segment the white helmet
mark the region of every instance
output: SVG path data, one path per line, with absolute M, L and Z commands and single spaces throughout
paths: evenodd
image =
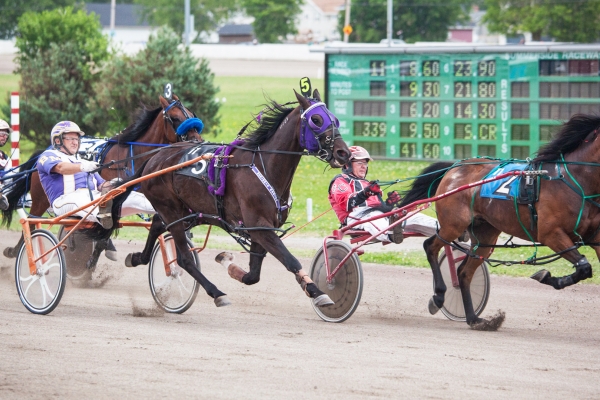
M 350 160 L 350 161 L 354 160 L 367 159 L 370 161 L 373 161 L 369 154 L 367 150 L 360 146 L 350 146 L 349 149 L 351 153 Z
M 61 121 L 55 125 L 52 129 L 51 134 L 51 144 L 54 148 L 58 149 L 63 146 L 63 140 L 62 135 L 65 133 L 79 133 L 80 137 L 85 135 L 83 131 L 81 131 L 78 125 L 73 122 L 69 121 Z M 59 137 L 59 142 L 57 145 L 55 142 L 55 138 Z
M 1 119 L 0 120 L 0 131 L 5 130 L 6 130 L 10 133 L 12 131 L 8 123 L 5 121 Z

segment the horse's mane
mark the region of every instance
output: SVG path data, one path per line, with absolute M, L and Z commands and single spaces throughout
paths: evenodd
M 134 142 L 146 133 L 162 109 L 161 105 L 154 109 L 149 109 L 143 104 L 142 107 L 136 114 L 134 123 L 126 128 L 119 134 L 114 137 L 120 144 L 130 142 Z
M 245 146 L 249 148 L 256 148 L 267 141 L 276 133 L 277 129 L 282 122 L 295 108 L 289 108 L 276 102 L 271 100 L 265 107 L 266 111 L 260 115 L 260 122 L 257 128 L 244 136 L 245 142 Z
M 578 148 L 586 137 L 593 131 L 600 127 L 600 116 L 596 115 L 575 114 L 566 122 L 562 125 L 560 129 L 555 135 L 552 141 L 539 148 L 537 155 L 534 159 L 533 162 L 552 161 L 559 159 L 561 154 L 567 154 L 572 152 Z

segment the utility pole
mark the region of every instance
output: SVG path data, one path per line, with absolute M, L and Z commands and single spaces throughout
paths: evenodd
M 344 25 L 345 27 L 349 26 L 350 22 L 350 16 L 351 0 L 346 0 L 345 13 L 345 21 Z M 349 40 L 349 34 L 345 32 L 344 31 L 344 36 L 343 41 L 347 43 Z
M 186 47 L 189 47 L 190 43 L 190 0 L 185 0 L 184 3 L 184 43 Z
M 387 34 L 388 46 L 391 46 L 392 42 L 392 21 L 393 17 L 392 12 L 392 0 L 387 0 Z
M 110 35 L 113 36 L 115 35 L 115 24 L 116 4 L 116 0 L 111 0 L 110 15 Z

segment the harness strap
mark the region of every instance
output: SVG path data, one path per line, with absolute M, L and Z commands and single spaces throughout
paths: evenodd
M 278 212 L 284 211 L 288 209 L 288 204 L 282 207 L 279 200 L 277 195 L 274 189 L 263 175 L 257 168 L 254 164 L 250 168 L 255 174 L 269 193 L 273 199 L 277 208 Z

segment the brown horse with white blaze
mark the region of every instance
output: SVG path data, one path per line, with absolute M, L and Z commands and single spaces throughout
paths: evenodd
M 217 225 L 229 231 L 235 230 L 250 239 L 250 270 L 237 275 L 238 280 L 249 286 L 259 282 L 262 262 L 266 252 L 272 253 L 295 277 L 315 305 L 325 306 L 333 303 L 329 297 L 318 289 L 303 270 L 300 263 L 283 244 L 277 232 L 287 218 L 290 209 L 278 206 L 287 202 L 293 177 L 302 155 L 317 155 L 332 167 L 338 168 L 348 162 L 350 153 L 338 130 L 339 123 L 320 100 L 319 92 L 315 90 L 311 99 L 296 94 L 299 106 L 295 108 L 289 108 L 272 102 L 262 116 L 258 127 L 232 146 L 231 159 L 225 175 L 226 186 L 221 200 L 216 200 L 205 181 L 188 176 L 171 172 L 142 182 L 141 190 L 157 211 L 143 252 L 130 254 L 126 262 L 130 267 L 149 263 L 153 246 L 159 235 L 169 230 L 177 246 L 178 263 L 200 283 L 218 307 L 229 304 L 226 295 L 213 285 L 196 267 L 186 241 L 186 230 L 197 224 Z M 184 143 L 161 151 L 148 162 L 135 176 L 142 176 L 177 164 L 186 152 L 195 151 L 195 144 Z M 117 222 L 119 205 L 126 197 L 126 193 L 113 200 L 113 219 Z M 219 201 L 224 212 L 219 212 Z
M 577 249 L 583 244 L 593 248 L 600 259 L 600 170 L 600 117 L 579 114 L 564 123 L 551 142 L 541 147 L 537 155 L 531 162 L 534 170 L 547 170 L 548 174 L 539 178 L 539 196 L 534 205 L 535 212 L 526 204 L 517 204 L 514 196 L 506 200 L 482 196 L 482 187 L 478 186 L 455 193 L 436 202 L 436 209 L 440 227 L 439 233 L 424 241 L 424 248 L 434 276 L 434 294 L 430 301 L 429 308 L 432 314 L 443 306 L 446 289 L 438 263 L 438 254 L 443 245 L 454 240 L 467 228 L 472 240 L 470 253 L 475 253 L 476 257 L 467 257 L 461 264 L 457 271 L 467 322 L 473 329 L 488 330 L 497 329 L 504 318 L 502 314 L 490 320 L 481 319 L 475 314 L 470 291 L 470 283 L 477 268 L 490 253 L 490 246 L 494 246 L 501 231 L 522 239 L 540 242 L 573 264 L 575 271 L 570 275 L 562 277 L 553 277 L 549 271 L 541 270 L 531 277 L 558 290 L 592 277 L 592 265 Z M 429 166 L 415 182 L 401 204 L 406 205 L 414 201 L 442 194 L 470 183 L 484 179 L 500 162 L 495 163 L 484 159 L 470 159 L 454 165 L 450 163 L 437 163 Z

